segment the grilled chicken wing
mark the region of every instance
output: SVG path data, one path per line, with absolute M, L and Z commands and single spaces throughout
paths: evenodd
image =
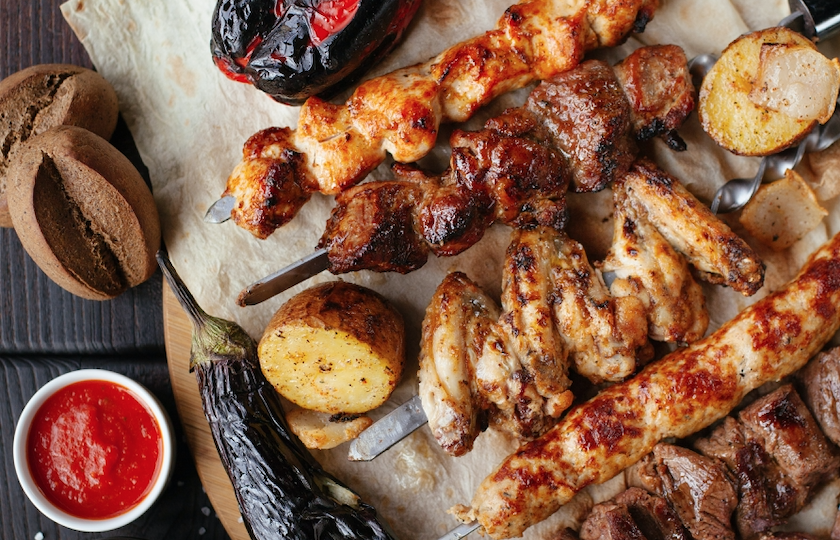
M 507 459 L 482 482 L 469 507 L 455 508 L 461 519 L 476 519 L 492 538 L 507 538 L 521 535 L 526 528 L 548 517 L 585 486 L 605 481 L 650 452 L 656 443 L 666 437 L 683 438 L 723 417 L 738 404 L 748 392 L 769 381 L 780 379 L 804 365 L 840 327 L 840 234 L 813 255 L 795 279 L 784 288 L 752 305 L 708 337 L 651 364 L 630 380 L 607 388 L 594 398 L 573 410 L 545 435 L 525 445 Z
M 243 159 L 278 160 L 288 171 L 283 184 L 294 193 L 320 192 L 336 194 L 359 182 L 390 153 L 397 162 L 416 162 L 434 147 L 441 122 L 464 121 L 495 97 L 536 80 L 548 79 L 577 65 L 589 49 L 620 44 L 629 32 L 643 30 L 658 5 L 659 0 L 588 0 L 573 3 L 557 0 L 529 0 L 511 6 L 493 30 L 454 46 L 425 63 L 396 71 L 361 84 L 345 104 L 337 105 L 312 97 L 302 105 L 297 130 L 272 128 L 272 147 L 255 156 L 244 152 Z M 268 186 L 271 180 L 260 176 L 271 169 L 266 164 L 256 167 L 239 164 L 230 176 L 225 194 L 238 198 L 232 216 L 237 224 L 262 238 L 292 218 L 309 197 L 294 196 L 280 201 L 261 196 L 258 186 Z M 245 146 L 252 145 L 267 137 L 260 131 Z M 270 207 L 280 204 L 284 212 L 273 211 Z
M 526 232 L 533 241 L 550 242 L 555 250 L 552 268 L 554 319 L 564 340 L 576 371 L 594 382 L 619 381 L 632 374 L 637 368 L 637 363 L 651 359 L 653 351 L 647 337 L 647 319 L 643 303 L 637 298 L 630 296 L 612 298 L 600 274 L 591 266 L 581 244 L 571 239 L 567 235 L 547 230 Z
M 433 435 L 446 452 L 458 456 L 471 450 L 475 439 L 486 426 L 486 408 L 475 386 L 475 366 L 493 322 L 499 318 L 499 307 L 484 292 L 463 274 L 456 272 L 448 275 L 437 289 L 427 309 L 423 324 L 419 377 L 419 395 Z
M 652 224 L 647 213 L 641 211 L 631 198 L 636 194 L 623 180 L 613 184 L 614 198 L 614 225 L 613 242 L 602 267 L 603 272 L 613 272 L 615 277 L 610 286 L 610 293 L 617 298 L 635 298 L 642 302 L 647 315 L 648 335 L 655 341 L 690 343 L 703 337 L 708 326 L 709 318 L 702 289 L 692 276 L 686 259 L 678 253 Z
M 622 181 L 631 203 L 639 213 L 644 214 L 669 243 L 686 258 L 701 273 L 703 278 L 711 283 L 727 285 L 748 297 L 760 289 L 764 280 L 764 265 L 754 250 L 683 187 L 681 183 L 660 169 L 649 160 L 642 159 L 635 162 L 629 173 L 623 177 Z

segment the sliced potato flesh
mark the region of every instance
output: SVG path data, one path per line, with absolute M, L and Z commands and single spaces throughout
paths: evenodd
M 840 86 L 840 62 L 826 59 L 807 38 L 784 27 L 778 27 L 747 34 L 732 42 L 723 52 L 720 58 L 704 79 L 700 92 L 698 114 L 704 130 L 721 146 L 739 155 L 761 156 L 772 154 L 799 142 L 819 122 L 824 122 L 831 116 Z

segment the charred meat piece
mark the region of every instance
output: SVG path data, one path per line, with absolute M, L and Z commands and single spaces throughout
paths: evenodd
M 672 509 L 664 498 L 654 495 L 643 489 L 632 486 L 614 498 L 616 503 L 626 505 L 632 518 L 648 540 L 686 540 L 690 538 L 678 516 Z
M 626 505 L 620 505 L 612 501 L 608 501 L 599 504 L 594 507 L 581 526 L 580 535 L 581 540 L 645 540 L 645 537 L 633 519 Z
M 526 108 L 533 113 L 543 122 L 550 134 L 552 145 L 562 151 L 568 158 L 573 171 L 573 185 L 576 192 L 600 191 L 628 170 L 637 152 L 635 141 L 631 133 L 631 112 L 630 105 L 611 67 L 604 62 L 590 59 L 573 70 L 568 71 L 538 85 L 528 97 Z
M 673 150 L 685 150 L 685 144 L 675 131 L 694 108 L 696 99 L 695 92 L 687 66 L 685 55 L 680 47 L 673 45 L 660 45 L 640 48 L 612 68 L 629 101 L 632 113 L 632 127 L 637 140 L 646 140 L 660 135 Z
M 665 498 L 669 503 L 694 540 L 735 540 L 735 534 L 731 525 L 731 516 L 738 502 L 737 484 L 735 479 L 722 462 L 682 447 L 660 442 L 639 464 L 639 477 L 644 488 Z
M 747 406 L 739 415 L 739 420 L 729 417 L 706 439 L 699 439 L 696 444 L 699 451 L 724 461 L 738 480 L 740 500 L 736 512 L 736 525 L 742 538 L 751 538 L 783 523 L 806 504 L 817 486 L 829 476 L 835 474 L 840 463 L 837 454 L 820 431 L 815 421 L 791 385 L 786 385 Z
M 748 437 L 757 441 L 773 459 L 784 474 L 802 494 L 799 504 L 803 507 L 818 485 L 836 473 L 840 463 L 840 458 L 832 445 L 827 441 L 807 407 L 791 385 L 785 385 L 775 391 L 761 398 L 740 412 L 739 417 L 743 423 Z
M 596 505 L 581 527 L 580 536 L 581 540 L 686 540 L 690 538 L 677 516 L 671 509 L 666 500 L 637 487 L 631 487 L 610 501 Z
M 329 236 L 330 270 L 334 273 L 342 273 L 365 268 L 374 268 L 380 271 L 409 272 L 425 264 L 429 251 L 428 245 L 416 234 L 414 212 L 419 202 L 423 200 L 428 187 L 423 184 L 415 184 L 403 182 L 379 182 L 357 186 L 337 196 L 337 204 L 327 224 Z
M 814 357 L 798 374 L 799 388 L 802 393 L 802 397 L 805 402 L 827 437 L 836 444 L 840 444 L 840 348 L 835 347 Z
M 490 122 L 487 128 L 477 132 L 456 131 L 452 136 L 453 150 L 449 169 L 441 175 L 430 175 L 415 167 L 397 164 L 393 168 L 398 180 L 363 183 L 340 194 L 318 247 L 326 248 L 329 254 L 330 271 L 335 274 L 363 269 L 386 271 L 409 272 L 425 264 L 429 252 L 439 256 L 450 256 L 462 252 L 480 240 L 489 226 L 496 221 L 517 226 L 541 225 L 561 229 L 565 226 L 567 215 L 565 199 L 569 181 L 569 174 L 561 155 L 538 140 L 530 131 L 538 127 L 511 110 L 504 130 L 495 129 L 496 124 Z

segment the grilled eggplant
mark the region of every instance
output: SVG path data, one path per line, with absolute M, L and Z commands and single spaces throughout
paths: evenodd
M 252 84 L 282 103 L 299 104 L 312 95 L 328 97 L 349 86 L 389 52 L 398 41 L 420 5 L 420 0 L 218 0 L 213 16 L 211 49 L 216 65 L 231 79 Z
M 359 496 L 322 469 L 288 427 L 278 394 L 265 379 L 260 369 L 255 341 L 237 324 L 208 315 L 201 309 L 176 272 L 164 251 L 157 253 L 158 262 L 168 282 L 194 325 L 190 368 L 196 375 L 204 409 L 219 454 L 232 483 L 243 519 L 250 536 L 256 540 L 396 540 L 372 506 L 362 502 Z

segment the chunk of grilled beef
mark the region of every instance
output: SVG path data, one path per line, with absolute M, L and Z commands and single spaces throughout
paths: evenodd
M 359 270 L 410 272 L 425 264 L 429 253 L 441 256 L 457 255 L 478 242 L 491 224 L 497 221 L 519 227 L 542 225 L 562 231 L 568 218 L 565 197 L 571 175 L 560 152 L 542 143 L 534 132 L 539 127 L 526 111 L 515 109 L 505 114 L 502 119 L 477 132 L 455 131 L 452 136 L 453 149 L 449 168 L 442 175 L 429 174 L 413 166 L 394 164 L 393 171 L 397 180 L 363 183 L 339 194 L 318 246 L 328 250 L 329 270 L 335 274 Z
M 665 499 L 640 488 L 631 487 L 615 497 L 615 503 L 626 505 L 631 516 L 647 540 L 686 540 L 690 538 L 680 519 Z
M 580 527 L 580 540 L 645 540 L 644 535 L 630 514 L 628 507 L 622 504 L 618 504 L 613 501 L 606 501 L 595 506 Z
M 738 503 L 737 482 L 724 464 L 717 459 L 702 455 L 683 447 L 660 442 L 637 466 L 638 478 L 644 488 L 665 498 L 669 503 L 694 540 L 734 540 L 735 534 L 731 524 L 731 517 Z
M 835 448 L 827 440 L 810 412 L 792 385 L 786 384 L 742 410 L 739 416 L 751 438 L 757 440 L 778 465 L 782 471 L 803 494 L 802 505 L 808 500 L 818 486 L 836 475 L 840 460 Z
M 634 540 L 638 539 L 657 540 L 688 540 L 690 537 L 680 521 L 665 499 L 638 487 L 631 487 L 618 495 L 612 500 L 596 505 L 581 526 L 580 536 L 581 540 Z
M 783 476 L 779 468 L 757 441 L 748 438 L 741 422 L 732 417 L 728 417 L 712 433 L 708 438 L 698 440 L 694 445 L 701 453 L 718 459 L 724 462 L 737 479 L 739 500 L 735 513 L 735 524 L 739 533 L 744 540 L 754 538 L 759 534 L 781 524 L 796 511 L 796 490 L 789 480 Z
M 553 146 L 560 149 L 569 160 L 573 173 L 573 187 L 576 192 L 599 191 L 628 170 L 638 151 L 632 133 L 630 104 L 611 66 L 600 60 L 589 60 L 582 63 L 576 68 L 558 75 L 538 85 L 529 96 L 525 107 L 534 113 L 548 129 Z
M 836 473 L 840 462 L 836 453 L 820 431 L 814 419 L 791 385 L 784 385 L 775 391 L 760 398 L 740 412 L 738 421 L 729 416 L 708 438 L 698 440 L 696 446 L 703 454 L 721 459 L 737 477 L 740 500 L 736 510 L 736 526 L 743 539 L 753 538 L 784 522 L 806 504 L 819 484 Z
M 814 356 L 798 374 L 798 387 L 802 393 L 803 399 L 824 433 L 834 444 L 840 444 L 840 346 Z

